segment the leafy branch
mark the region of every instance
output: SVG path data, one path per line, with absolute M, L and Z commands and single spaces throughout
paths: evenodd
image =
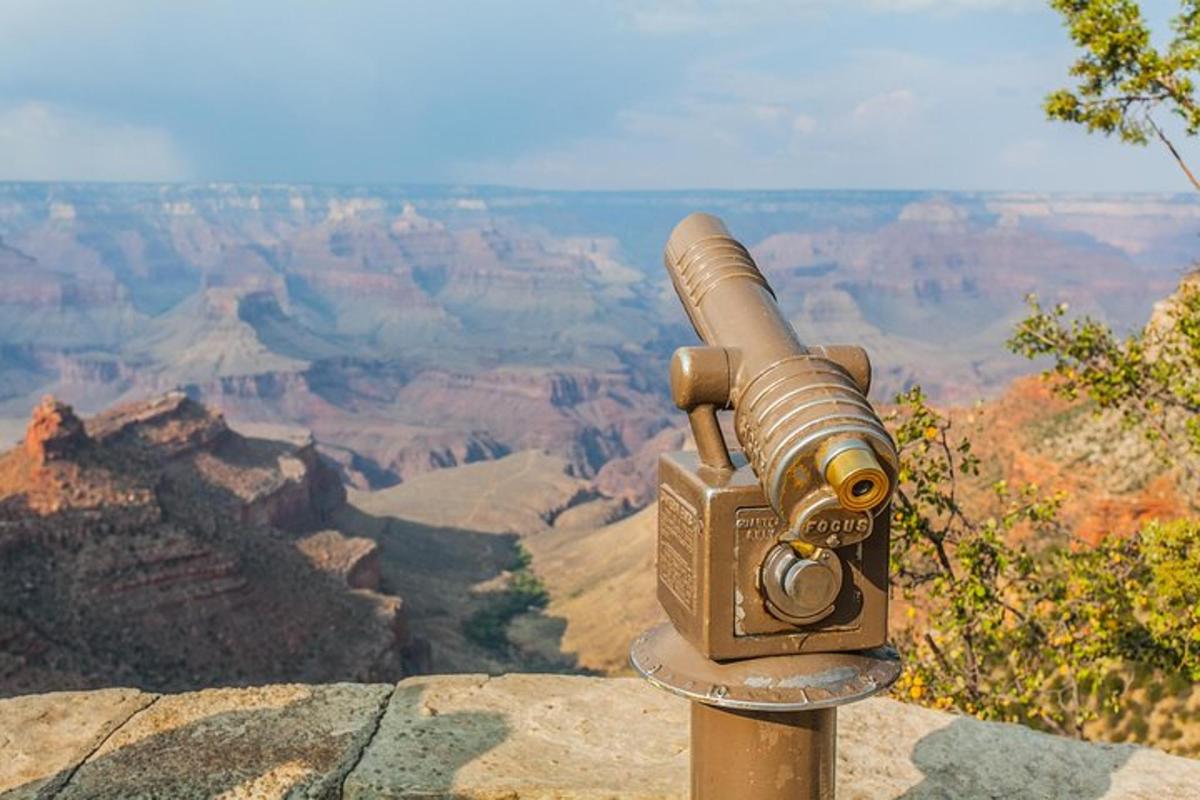
M 1054 377 L 1053 390 L 1067 400 L 1087 396 L 1100 411 L 1111 410 L 1121 414 L 1125 426 L 1143 430 L 1165 463 L 1178 465 L 1191 480 L 1197 478 L 1200 449 L 1200 281 L 1195 275 L 1183 281 L 1178 292 L 1161 306 L 1161 315 L 1142 331 L 1119 340 L 1107 326 L 1088 317 L 1067 322 L 1065 303 L 1046 311 L 1034 295 L 1027 298 L 1031 313 L 1018 325 L 1007 345 L 1012 351 L 1032 359 L 1049 357 L 1054 362 L 1045 374 Z
M 1071 40 L 1083 51 L 1068 71 L 1077 81 L 1075 86 L 1050 93 L 1043 106 L 1049 118 L 1083 125 L 1088 131 L 1118 136 L 1125 142 L 1144 146 L 1152 135 L 1165 146 L 1195 189 L 1200 189 L 1200 183 L 1175 146 L 1151 114 L 1162 106 L 1182 121 L 1188 137 L 1200 133 L 1200 106 L 1191 74 L 1200 68 L 1200 1 L 1182 0 L 1180 14 L 1171 21 L 1174 38 L 1161 50 L 1152 44 L 1150 30 L 1136 0 L 1050 0 L 1050 6 L 1061 14 Z

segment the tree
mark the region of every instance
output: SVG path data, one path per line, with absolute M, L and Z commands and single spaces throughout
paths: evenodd
M 1200 521 L 1154 524 L 1130 538 L 1107 538 L 1092 548 L 1074 539 L 1057 518 L 1062 495 L 1044 495 L 1033 486 L 1013 487 L 1002 481 L 993 486 L 996 510 L 989 513 L 966 508 L 959 498 L 962 479 L 978 475 L 978 462 L 966 437 L 954 435 L 950 419 L 930 408 L 919 388 L 900 395 L 889 419 L 901 456 L 900 485 L 893 508 L 892 583 L 909 605 L 910 623 L 893 632 L 904 659 L 904 672 L 896 688 L 902 697 L 937 708 L 953 708 L 983 718 L 1015 722 L 1083 738 L 1089 724 L 1105 715 L 1120 716 L 1128 683 L 1149 672 L 1157 683 L 1191 683 L 1200 675 Z
M 994 514 L 963 507 L 959 482 L 979 472 L 968 438 L 953 435 L 949 419 L 930 408 L 919 388 L 898 396 L 890 420 L 901 456 L 900 485 L 894 507 L 892 568 L 898 590 L 909 602 L 913 623 L 895 632 L 906 666 L 897 690 L 916 702 L 1083 736 L 1091 720 L 1121 712 L 1128 681 L 1150 670 L 1157 684 L 1200 681 L 1200 520 L 1151 525 L 1129 538 L 1108 537 L 1093 547 L 1076 541 L 1058 520 L 1061 495 L 1044 496 L 1034 487 L 994 486 Z M 1029 316 L 1017 326 L 1007 346 L 1017 353 L 1054 362 L 1044 373 L 1060 396 L 1091 403 L 1098 414 L 1113 413 L 1154 441 L 1163 458 L 1196 480 L 1200 453 L 1200 274 L 1192 273 L 1143 331 L 1121 338 L 1093 318 L 1067 321 L 1065 304 L 1046 310 L 1031 295 Z M 1200 135 L 1200 107 L 1192 74 L 1200 70 L 1200 0 L 1186 0 L 1171 25 L 1175 35 L 1164 50 L 1154 47 L 1142 12 L 1134 0 L 1050 0 L 1082 53 L 1069 71 L 1077 85 L 1051 93 L 1044 106 L 1048 116 L 1141 145 L 1160 140 L 1197 190 L 1200 183 L 1154 116 L 1162 110 L 1179 118 L 1188 136 Z
M 897 632 L 897 643 L 904 654 L 905 670 L 897 689 L 910 699 L 940 708 L 953 708 L 988 719 L 1028 722 L 1031 716 L 1044 727 L 1063 732 L 1077 713 L 1037 702 L 1045 677 L 1040 653 L 1048 646 L 1051 633 L 1035 611 L 1045 597 L 1045 581 L 1034 553 L 1009 541 L 1014 528 L 1023 521 L 1041 529 L 1039 539 L 1061 538 L 1056 517 L 1058 498 L 1040 499 L 1034 490 L 1021 490 L 1014 497 L 1003 483 L 994 487 L 1004 513 L 980 519 L 973 516 L 959 499 L 960 480 L 978 474 L 978 464 L 967 438 L 953 436 L 951 421 L 928 406 L 922 390 L 915 388 L 896 397 L 897 408 L 888 418 L 901 457 L 900 484 L 893 508 L 892 584 L 908 602 L 914 623 Z
M 1109 328 L 1089 318 L 1067 322 L 1065 304 L 1044 311 L 1034 296 L 1028 298 L 1031 314 L 1019 324 L 1008 346 L 1028 358 L 1053 357 L 1057 391 L 1070 399 L 1084 393 L 1101 410 L 1116 409 L 1130 426 L 1142 428 L 1158 444 L 1165 459 L 1178 464 L 1194 483 L 1200 470 L 1194 459 L 1200 452 L 1200 272 L 1192 272 L 1169 301 L 1164 316 L 1139 333 L 1120 341 Z M 1078 81 L 1074 88 L 1055 91 L 1044 101 L 1048 117 L 1073 123 L 1144 146 L 1152 134 L 1163 143 L 1196 189 L 1200 183 L 1153 116 L 1162 109 L 1180 119 L 1188 136 L 1200 135 L 1200 108 L 1193 74 L 1200 71 L 1200 0 L 1181 0 L 1180 13 L 1170 22 L 1174 36 L 1163 50 L 1155 47 L 1139 4 L 1134 0 L 1049 0 L 1050 6 L 1061 14 L 1073 42 L 1083 51 L 1069 70 Z
M 1050 6 L 1061 14 L 1072 40 L 1083 52 L 1069 70 L 1077 80 L 1075 87 L 1052 92 L 1045 101 L 1045 110 L 1050 118 L 1083 125 L 1088 131 L 1120 136 L 1123 141 L 1144 146 L 1153 136 L 1166 147 L 1194 187 L 1200 190 L 1200 183 L 1153 115 L 1163 109 L 1181 120 L 1189 137 L 1200 133 L 1200 107 L 1192 74 L 1200 68 L 1200 1 L 1182 0 L 1180 14 L 1171 21 L 1174 36 L 1164 49 L 1156 48 L 1138 3 L 1133 0 L 1050 0 Z
M 892 566 L 895 586 L 909 603 L 912 623 L 895 632 L 906 663 L 897 691 L 910 699 L 939 708 L 955 708 L 986 719 L 1004 719 L 1082 737 L 1093 720 L 1122 713 L 1129 682 L 1150 673 L 1155 688 L 1200 680 L 1200 520 L 1154 523 L 1129 538 L 1108 537 L 1093 547 L 1076 541 L 1058 520 L 1061 495 L 1044 496 L 1036 487 L 995 484 L 993 514 L 963 507 L 959 483 L 980 473 L 968 438 L 952 434 L 950 419 L 930 408 L 919 388 L 899 395 L 889 418 L 901 456 L 900 485 L 894 505 Z M 1091 403 L 1098 414 L 1113 413 L 1154 441 L 1161 456 L 1196 480 L 1200 467 L 1200 273 L 1192 273 L 1143 330 L 1122 339 L 1094 319 L 1067 321 L 1065 304 L 1046 310 L 1031 295 L 1029 316 L 1017 326 L 1007 346 L 1017 353 L 1054 362 L 1043 374 L 1062 397 Z M 1141 10 L 1134 0 L 1050 0 L 1082 53 L 1070 70 L 1078 85 L 1052 93 L 1044 105 L 1048 116 L 1141 145 L 1158 138 L 1198 190 L 1200 184 L 1153 115 L 1163 110 L 1180 118 L 1189 137 L 1200 134 L 1200 111 L 1191 74 L 1200 69 L 1200 0 L 1186 1 L 1172 24 L 1175 36 L 1163 51 L 1155 48 Z
M 1160 459 L 1181 469 L 1194 484 L 1200 473 L 1200 272 L 1184 279 L 1175 295 L 1160 304 L 1157 316 L 1141 331 L 1120 339 L 1104 324 L 1087 317 L 1067 322 L 1065 304 L 1044 310 L 1034 295 L 1028 298 L 1031 314 L 1019 323 L 1007 345 L 1014 352 L 1030 358 L 1051 358 L 1054 364 L 1042 374 L 1051 378 L 1055 393 L 1072 400 L 1085 395 L 1099 412 L 1110 410 L 1120 414 L 1128 427 L 1139 429 L 1155 443 Z

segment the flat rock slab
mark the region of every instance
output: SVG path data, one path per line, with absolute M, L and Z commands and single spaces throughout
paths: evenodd
M 41 695 L 0 701 L 0 798 L 407 798 L 469 800 L 651 800 L 686 800 L 688 780 L 688 704 L 636 679 L 605 679 L 564 676 L 420 676 L 392 686 L 346 684 L 211 690 L 159 697 L 128 690 Z M 1066 800 L 1200 798 L 1200 762 L 1134 746 L 1091 744 L 1042 734 L 1018 726 L 984 722 L 874 698 L 839 711 L 838 796 L 841 800 L 888 798 L 1062 798 Z
M 50 795 L 59 790 L 83 761 L 101 745 L 108 736 L 154 700 L 156 696 L 131 689 L 118 688 L 86 692 L 59 692 L 0 700 L 0 795 L 6 800 L 19 800 Z
M 876 698 L 839 709 L 838 768 L 838 796 L 843 800 L 873 800 L 877 798 L 1039 798 L 1073 800 L 1108 798 L 1185 799 L 1200 798 L 1200 762 L 1137 746 L 1084 742 L 1037 732 L 1017 725 L 991 722 L 931 710 L 885 698 Z
M 345 783 L 345 798 L 467 798 L 483 800 L 586 798 L 662 799 L 683 797 L 688 778 L 687 721 L 686 704 L 635 679 L 597 679 L 567 676 L 508 675 L 498 678 L 467 676 L 409 679 L 400 684 L 382 721 L 379 733 Z
M 112 734 L 78 770 L 57 797 L 65 799 L 138 798 L 326 798 L 339 796 L 341 783 L 373 735 L 393 688 L 389 685 L 334 684 L 321 686 L 282 685 L 255 689 L 212 689 L 187 694 L 161 696 Z
M 347 798 L 469 798 L 473 800 L 525 800 L 625 798 L 632 800 L 686 800 L 688 792 L 688 704 L 637 679 L 598 679 L 558 676 L 511 675 L 492 679 L 470 676 L 411 679 L 400 684 L 376 737 L 344 785 Z M 1090 744 L 1040 733 L 1019 726 L 984 722 L 878 698 L 847 706 L 839 711 L 838 796 L 844 800 L 875 800 L 879 798 L 1155 798 L 1200 798 L 1200 763 L 1135 746 Z

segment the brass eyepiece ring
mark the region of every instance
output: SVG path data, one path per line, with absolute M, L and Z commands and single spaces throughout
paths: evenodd
M 832 442 L 824 447 L 819 456 L 819 470 L 833 489 L 841 506 L 849 511 L 862 511 L 871 509 L 882 503 L 890 493 L 890 481 L 870 445 L 859 439 L 849 438 Z

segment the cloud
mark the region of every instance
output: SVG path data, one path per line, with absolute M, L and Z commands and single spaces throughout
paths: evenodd
M 643 33 L 670 35 L 694 33 L 720 33 L 754 27 L 764 22 L 782 17 L 795 17 L 801 14 L 823 11 L 828 4 L 825 0 L 665 0 L 661 2 L 641 2 L 635 1 L 623 3 L 623 9 L 635 29 Z
M 867 126 L 892 127 L 911 121 L 918 111 L 918 100 L 913 91 L 907 88 L 900 88 L 871 96 L 855 105 L 850 115 L 856 124 Z
M 1041 98 L 1066 79 L 1071 48 L 1058 16 L 1040 0 L 549 0 L 494 5 L 471 0 L 363 0 L 353 3 L 217 0 L 169 4 L 150 0 L 0 0 L 0 179 L 166 179 L 373 182 L 498 182 L 561 188 L 784 187 L 910 188 L 1177 187 L 1177 175 L 1160 176 L 1150 154 L 1045 122 Z
M 895 13 L 911 13 L 931 11 L 942 12 L 998 11 L 1022 12 L 1043 6 L 1040 0 L 863 0 L 863 5 L 871 10 Z
M 819 128 L 818 119 L 786 104 L 763 104 L 736 98 L 717 100 L 698 100 L 694 98 L 667 109 L 640 108 L 628 110 L 619 115 L 619 135 L 690 144 L 705 142 L 718 143 L 724 147 L 761 155 L 792 153 L 798 144 Z
M 129 181 L 176 181 L 189 177 L 187 163 L 168 134 L 158 129 L 110 121 L 43 102 L 26 102 L 0 108 L 0 180 Z
M 1021 12 L 1042 7 L 1040 0 L 654 0 L 625 0 L 621 5 L 623 12 L 636 30 L 645 33 L 667 35 L 698 33 L 720 34 L 782 21 L 796 21 L 832 13 L 860 10 L 882 14 L 935 13 L 940 15 L 979 11 Z
M 621 108 L 671 89 L 687 61 L 686 43 L 639 37 L 619 15 L 615 0 L 524 0 L 518 3 L 481 3 L 476 0 L 361 0 L 351 3 L 297 2 L 290 0 L 163 2 L 151 0 L 0 0 L 0 108 L 34 99 L 104 120 L 118 120 L 167 132 L 196 175 L 203 179 L 436 182 L 447 180 L 447 163 L 459 159 L 514 156 L 533 148 L 546 148 L 605 128 Z
M 931 53 L 864 47 L 793 70 L 734 52 L 719 54 L 692 66 L 678 94 L 649 103 L 633 103 L 617 114 L 616 125 L 555 147 L 532 149 L 512 159 L 495 158 L 458 162 L 454 178 L 549 188 L 793 188 L 797 187 L 884 188 L 1024 188 L 1038 186 L 1047 174 L 1028 166 L 1035 152 L 1001 154 L 1004 147 L 1021 138 L 1035 138 L 1045 127 L 1035 81 L 1048 67 L 1026 56 L 976 53 L 966 65 Z
M 615 128 L 602 134 L 584 137 L 560 146 L 527 153 L 515 159 L 490 159 L 460 163 L 455 177 L 467 182 L 492 182 L 544 187 L 641 188 L 764 185 L 792 179 L 795 164 L 803 162 L 822 132 L 823 122 L 813 113 L 795 104 L 761 102 L 754 97 L 699 92 L 663 106 L 642 104 L 618 112 Z
M 999 154 L 999 161 L 1003 166 L 1013 169 L 1035 169 L 1043 166 L 1049 152 L 1049 148 L 1046 142 L 1040 139 L 1027 138 L 1014 142 L 1004 147 Z

